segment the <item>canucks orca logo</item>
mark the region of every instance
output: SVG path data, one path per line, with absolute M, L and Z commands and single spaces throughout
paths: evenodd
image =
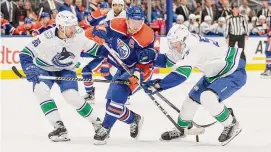
M 73 60 L 75 57 L 76 56 L 72 53 L 67 51 L 65 47 L 63 48 L 61 53 L 57 53 L 53 58 L 52 61 L 54 65 L 61 67 L 65 67 L 69 66 L 73 64 Z
M 127 59 L 128 58 L 130 54 L 130 50 L 129 46 L 122 41 L 123 40 L 118 39 L 117 42 L 117 50 L 120 57 L 120 59 Z

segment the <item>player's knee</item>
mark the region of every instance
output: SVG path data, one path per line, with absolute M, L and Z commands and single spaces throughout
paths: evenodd
M 76 90 L 72 89 L 67 89 L 69 90 L 66 90 L 63 92 L 62 93 L 63 96 L 66 101 L 70 104 L 76 108 L 80 108 L 85 102 L 84 100 Z
M 218 97 L 216 93 L 210 90 L 207 90 L 203 92 L 202 93 L 200 97 L 200 101 L 203 106 L 212 106 L 214 104 L 219 102 Z
M 115 89 L 112 90 L 112 97 L 111 97 L 113 101 L 120 103 L 125 103 L 127 100 L 130 93 L 130 91 L 128 87 L 123 85 L 118 84 L 114 84 L 111 86 Z
M 41 102 L 45 101 L 46 100 L 50 99 L 50 88 L 43 82 L 39 82 L 41 83 L 36 84 L 34 89 L 34 93 Z

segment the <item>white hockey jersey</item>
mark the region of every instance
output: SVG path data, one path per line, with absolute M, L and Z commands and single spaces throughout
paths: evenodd
M 209 33 L 207 32 L 212 32 L 213 31 L 212 26 L 204 22 L 202 22 L 200 26 L 200 35 L 203 35 Z
M 123 11 L 117 16 L 114 15 L 114 11 L 112 8 L 108 13 L 106 18 L 105 21 L 112 20 L 114 18 L 126 18 L 126 11 L 125 10 L 121 10 Z
M 242 51 L 242 49 L 238 48 L 230 48 L 224 43 L 222 44 L 207 38 L 200 36 L 196 34 L 190 34 L 185 40 L 183 45 L 185 46 L 184 50 L 180 53 L 175 51 L 169 51 L 166 55 L 168 59 L 169 65 L 176 64 L 173 68 L 174 72 L 178 72 L 183 75 L 188 77 L 190 74 L 193 67 L 201 71 L 207 77 L 209 82 L 211 82 L 219 77 L 224 77 L 232 73 L 237 69 L 239 61 Z M 177 70 L 181 68 L 186 68 L 186 70 Z M 180 73 L 181 71 L 185 71 L 189 73 Z
M 40 35 L 36 36 L 32 42 L 28 44 L 25 48 L 21 53 L 29 55 L 33 57 L 33 63 L 37 66 L 45 70 L 50 71 L 60 71 L 65 69 L 68 70 L 75 70 L 79 63 L 80 55 L 82 51 L 94 51 L 98 48 L 94 41 L 90 40 L 86 37 L 82 28 L 78 27 L 76 30 L 76 34 L 74 38 L 70 42 L 66 42 L 58 37 L 56 34 L 58 29 L 55 27 L 44 32 Z
M 220 34 L 224 35 L 226 28 L 226 24 L 223 24 L 223 26 L 219 26 L 219 25 L 220 24 L 217 23 L 213 24 L 211 28 L 212 29 L 212 33 L 213 31 L 215 34 L 219 34 L 222 35 Z
M 198 33 L 199 31 L 199 27 L 198 23 L 195 22 L 194 24 L 189 22 L 190 21 L 185 21 L 183 24 L 187 27 L 190 32 L 194 33 Z

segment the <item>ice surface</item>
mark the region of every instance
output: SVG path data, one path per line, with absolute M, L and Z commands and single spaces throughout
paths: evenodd
M 93 139 L 94 131 L 91 124 L 79 116 L 73 108 L 65 102 L 61 95 L 57 85 L 53 86 L 51 96 L 56 102 L 63 120 L 68 130 L 71 141 L 62 143 L 54 143 L 48 140 L 47 135 L 53 129 L 44 117 L 35 96 L 32 92 L 32 85 L 25 80 L 1 80 L 1 126 L 2 130 L 1 143 L 1 148 L 2 152 L 98 152 L 136 152 L 206 152 L 234 151 L 239 152 L 271 152 L 271 90 L 271 80 L 260 79 L 259 72 L 249 72 L 246 86 L 229 99 L 225 101 L 226 105 L 234 109 L 235 115 L 240 122 L 243 130 L 230 144 L 224 147 L 221 147 L 217 139 L 223 128 L 219 123 L 207 129 L 205 133 L 200 136 L 200 143 L 195 143 L 195 136 L 190 136 L 180 141 L 166 142 L 159 141 L 161 133 L 174 127 L 171 122 L 166 118 L 149 98 L 141 90 L 131 97 L 131 104 L 129 108 L 139 113 L 145 117 L 145 121 L 140 136 L 138 140 L 131 139 L 129 135 L 129 126 L 118 121 L 111 132 L 111 136 L 106 145 L 102 146 L 97 146 L 93 145 Z M 189 91 L 201 76 L 199 73 L 194 73 L 184 84 L 161 93 L 180 108 L 183 100 Z M 96 83 L 96 103 L 94 107 L 102 119 L 105 112 L 105 96 L 108 84 Z M 202 124 L 206 124 L 215 120 L 201 107 L 195 117 L 195 122 Z M 160 100 L 159 101 L 176 120 L 178 114 Z M 83 86 L 80 82 L 80 92 L 83 96 Z

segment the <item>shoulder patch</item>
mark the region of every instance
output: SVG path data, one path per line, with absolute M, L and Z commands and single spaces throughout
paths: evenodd
M 115 18 L 111 20 L 110 23 L 110 28 L 114 31 L 115 31 L 124 35 L 127 35 L 127 28 L 126 19 L 124 18 Z
M 145 23 L 139 32 L 138 32 L 132 36 L 133 38 L 138 44 L 139 45 L 142 47 L 145 47 L 151 44 L 154 40 L 154 33 L 152 29 L 148 26 Z

